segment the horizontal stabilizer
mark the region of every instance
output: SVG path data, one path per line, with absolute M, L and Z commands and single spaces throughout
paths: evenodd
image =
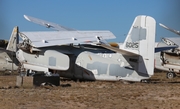
M 163 47 L 155 47 L 155 53 L 158 52 L 165 51 L 163 50 L 168 50 L 173 49 L 178 47 L 176 46 L 167 46 Z
M 54 23 L 43 20 L 36 18 L 30 16 L 24 15 L 24 18 L 29 21 L 40 25 L 45 26 L 45 27 L 54 29 L 60 31 L 75 31 L 75 29 L 68 28 Z
M 76 44 L 89 41 L 97 41 L 100 39 L 98 38 L 107 39 L 112 39 L 116 38 L 114 34 L 112 32 L 108 31 L 47 31 L 45 32 L 22 32 L 22 34 L 29 38 L 30 42 L 31 41 L 30 45 L 34 47 L 43 47 L 59 45 L 64 45 L 74 43 Z

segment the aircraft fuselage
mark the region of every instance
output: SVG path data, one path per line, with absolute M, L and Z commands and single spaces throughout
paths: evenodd
M 148 79 L 150 75 L 139 72 L 139 68 L 138 63 L 140 62 L 138 56 L 132 56 L 134 57 L 126 56 L 122 55 L 101 47 L 90 45 L 78 45 L 70 46 L 72 45 L 68 45 L 66 46 L 57 46 L 49 48 L 43 48 L 39 49 L 42 51 L 32 53 L 19 50 L 17 53 L 17 57 L 20 62 L 23 63 L 23 67 L 27 69 L 31 69 L 31 70 L 48 72 L 49 71 L 59 73 L 61 77 L 72 78 L 70 79 L 92 80 L 104 80 L 115 81 L 123 79 L 134 81 L 139 81 L 143 79 Z

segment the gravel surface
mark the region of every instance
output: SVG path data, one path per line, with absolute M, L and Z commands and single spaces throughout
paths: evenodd
M 165 109 L 180 109 L 180 78 L 176 77 L 175 79 L 170 80 L 165 78 L 165 73 L 156 73 L 151 79 L 149 83 L 140 83 L 118 82 L 107 82 L 103 81 L 87 82 L 62 81 L 61 82 L 61 86 L 55 87 L 50 86 L 32 87 L 15 87 L 16 80 L 16 76 L 0 76 L 0 103 L 1 109 L 107 109 Z

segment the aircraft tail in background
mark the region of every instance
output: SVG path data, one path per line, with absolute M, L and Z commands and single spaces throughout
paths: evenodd
M 18 27 L 16 27 L 18 26 L 14 27 L 9 41 L 6 49 L 7 50 L 14 52 L 18 51 L 17 50 L 17 45 L 19 42 L 18 31 Z

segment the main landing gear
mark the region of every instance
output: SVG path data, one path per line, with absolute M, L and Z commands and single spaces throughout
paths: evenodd
M 166 75 L 166 76 L 168 79 L 172 79 L 176 77 L 176 75 L 173 71 L 169 71 Z

